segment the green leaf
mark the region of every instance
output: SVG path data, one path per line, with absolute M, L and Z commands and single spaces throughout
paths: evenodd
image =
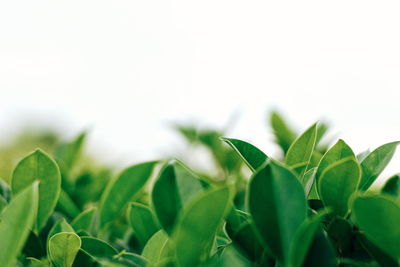
M 300 178 L 300 181 L 304 189 L 306 196 L 308 197 L 310 194 L 315 181 L 316 171 L 317 173 L 317 168 L 315 167 L 306 172 L 302 178 Z
M 220 255 L 217 254 L 204 264 L 203 266 L 208 267 L 233 267 L 231 266 L 238 267 L 249 267 L 254 266 L 249 261 L 244 258 L 231 246 L 227 246 L 222 252 Z M 274 266 L 271 264 L 267 264 L 265 265 L 258 265 L 261 266 Z
M 1 239 L 0 246 L 0 262 L 3 267 L 15 266 L 17 256 L 19 255 L 23 247 L 34 224 L 38 203 L 38 182 L 35 182 L 15 196 L 11 201 L 4 209 L 0 215 L 0 235 Z
M 302 266 L 313 267 L 337 267 L 337 262 L 336 255 L 333 247 L 331 243 L 323 230 L 319 229 L 316 234 L 311 246 L 308 252 L 307 256 Z
M 156 233 L 160 228 L 157 224 L 155 216 L 152 211 L 146 206 L 140 203 L 130 203 L 128 214 L 128 220 L 134 231 L 137 238 L 143 247 L 155 232 Z
M 61 165 L 65 166 L 67 170 L 71 170 L 73 167 L 76 161 L 79 160 L 82 150 L 83 145 L 86 138 L 87 134 L 86 132 L 83 132 L 77 136 L 72 142 L 63 144 L 57 147 L 55 153 L 56 158 L 60 161 Z
M 153 169 L 158 162 L 155 161 L 138 164 L 130 167 L 126 169 L 115 179 L 108 184 L 102 196 L 100 207 L 100 228 L 103 228 L 107 224 L 111 222 L 121 215 L 122 211 L 126 208 L 129 202 L 133 200 L 135 196 L 143 187 L 151 176 Z
M 293 241 L 290 247 L 289 255 L 289 259 L 290 265 L 288 266 L 295 267 L 302 267 L 305 260 L 314 239 L 318 229 L 319 229 L 323 218 L 329 212 L 326 210 L 306 219 L 302 224 L 296 233 Z
M 317 175 L 316 173 L 317 179 L 318 179 L 326 168 L 334 163 L 346 158 L 353 157 L 355 158 L 355 155 L 351 148 L 341 139 L 339 139 L 336 144 L 331 147 L 323 156 L 318 166 Z
M 66 218 L 62 218 L 56 222 L 50 230 L 48 234 L 47 240 L 48 240 L 54 235 L 61 232 L 74 232 L 74 230 L 71 226 L 65 219 Z
M 400 175 L 398 174 L 396 174 L 388 179 L 383 187 L 381 191 L 382 193 L 390 195 L 397 199 L 399 202 L 400 200 Z
M 102 259 L 111 259 L 116 255 L 118 254 L 118 251 L 109 244 L 106 242 L 100 239 L 93 237 L 88 236 L 84 236 L 80 238 L 82 243 L 80 248 L 90 256 L 97 260 Z
M 250 212 L 253 218 L 255 226 L 266 247 L 281 264 L 285 264 L 289 259 L 289 250 L 296 232 L 305 219 L 307 212 L 307 205 L 304 190 L 293 172 L 274 161 L 271 161 L 260 169 L 253 176 L 250 181 L 249 188 L 249 198 L 248 202 Z
M 218 230 L 221 226 L 224 218 L 228 210 L 231 206 L 231 200 L 232 196 L 230 188 L 225 187 L 204 192 L 191 201 L 183 211 L 172 237 L 173 243 L 175 246 L 176 255 L 178 263 L 182 266 L 196 266 L 208 259 Z
M 251 223 L 251 219 L 250 214 L 237 210 L 233 210 L 230 214 L 227 221 L 226 226 L 226 230 L 230 239 L 231 239 L 234 246 L 247 258 L 253 262 L 261 266 L 267 265 L 271 260 L 263 246 L 260 242 L 258 237 Z
M 332 207 L 334 212 L 338 215 L 344 217 L 348 211 L 348 204 L 350 197 L 356 190 L 360 179 L 361 171 L 360 167 L 357 161 L 352 156 L 346 159 L 343 159 L 327 167 L 321 175 L 318 185 L 318 192 L 322 201 L 326 207 Z
M 363 234 L 359 233 L 357 233 L 356 237 L 358 242 L 360 242 L 361 246 L 383 267 L 398 267 L 399 265 L 396 261 L 387 254 L 370 242 Z
M 154 185 L 151 196 L 155 213 L 161 225 L 170 236 L 176 223 L 177 217 L 181 209 L 196 195 L 203 191 L 203 188 L 200 181 L 196 175 L 195 175 L 181 163 L 176 161 L 174 161 L 167 164 L 162 170 Z
M 8 203 L 6 199 L 4 198 L 2 198 L 4 197 L 0 195 L 0 212 L 6 207 Z
M 80 214 L 80 210 L 76 205 L 69 195 L 65 191 L 61 189 L 61 193 L 56 207 L 56 210 L 60 211 L 66 215 L 71 218 L 74 218 Z
M 289 127 L 280 114 L 276 112 L 272 112 L 270 118 L 270 123 L 274 133 L 276 142 L 277 142 L 284 152 L 286 153 L 289 148 L 296 138 L 296 133 Z
M 49 243 L 49 256 L 52 263 L 57 267 L 71 267 L 78 252 L 81 246 L 81 240 L 79 236 L 74 233 L 70 232 L 62 232 L 54 235 L 50 238 Z
M 339 217 L 335 217 L 329 224 L 327 228 L 327 232 L 330 239 L 332 241 L 340 255 L 348 255 L 351 251 L 353 244 L 353 240 L 352 225 L 345 219 Z
M 362 176 L 361 181 L 359 185 L 359 189 L 364 191 L 368 189 L 388 164 L 392 158 L 395 152 L 397 146 L 400 142 L 393 142 L 382 145 L 370 153 L 361 163 L 362 172 Z
M 224 141 L 235 150 L 235 151 L 243 160 L 250 169 L 254 172 L 268 159 L 268 156 L 263 152 L 259 149 L 251 144 L 237 139 L 227 138 L 222 138 L 223 142 Z
M 149 240 L 143 250 L 142 255 L 145 258 L 151 263 L 155 266 L 158 266 L 158 262 L 159 263 L 165 260 L 169 257 L 170 251 L 170 241 L 169 236 L 162 230 L 160 230 L 154 234 Z
M 76 217 L 74 219 L 71 223 L 71 225 L 77 232 L 81 230 L 83 230 L 90 233 L 91 232 L 94 221 L 94 216 L 98 208 L 94 207 L 86 210 L 81 213 Z
M 314 124 L 309 128 L 294 141 L 288 150 L 285 161 L 288 166 L 292 168 L 298 173 L 301 178 L 306 171 L 309 164 L 316 144 L 317 128 L 317 124 Z
M 11 186 L 13 194 L 16 194 L 24 189 L 36 181 L 40 181 L 39 186 L 39 200 L 36 224 L 35 229 L 40 230 L 46 224 L 47 220 L 53 211 L 57 203 L 60 194 L 61 186 L 61 178 L 59 169 L 56 163 L 45 153 L 38 149 L 21 160 L 18 164 L 13 173 Z
M 400 218 L 400 205 L 391 198 L 377 195 L 359 195 L 353 200 L 352 211 L 353 218 L 358 227 L 364 234 L 367 238 L 369 240 L 379 248 L 398 261 L 400 260 L 400 230 L 399 226 Z

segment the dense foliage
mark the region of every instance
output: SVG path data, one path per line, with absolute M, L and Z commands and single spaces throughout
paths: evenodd
M 223 137 L 223 132 L 178 125 L 177 129 L 191 145 L 206 148 L 214 160 L 216 171 L 208 174 L 191 169 L 179 160 L 159 160 L 132 165 L 110 179 L 112 171 L 80 165 L 85 133 L 70 142 L 55 145 L 50 154 L 38 149 L 21 159 L 12 173 L 10 181 L 0 181 L 0 266 L 55 266 L 59 267 L 80 266 L 280 266 L 289 267 L 312 266 L 400 266 L 400 175 L 391 176 L 381 189 L 372 191 L 371 186 L 390 161 L 399 142 L 384 144 L 371 152 L 367 151 L 357 155 L 342 139 L 330 147 L 321 143 L 327 128 L 324 123 L 314 124 L 301 134 L 297 134 L 278 113 L 272 113 L 270 122 L 277 143 L 282 151 L 282 157 L 274 159 L 250 143 L 241 140 Z

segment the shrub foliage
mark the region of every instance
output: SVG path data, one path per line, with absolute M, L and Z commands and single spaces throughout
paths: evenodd
M 277 145 L 281 148 L 282 156 L 274 158 L 246 141 L 223 137 L 223 132 L 212 130 L 199 130 L 193 127 L 181 126 L 175 127 L 190 144 L 208 149 L 217 171 L 207 174 L 190 168 L 178 160 L 159 160 L 136 164 L 125 169 L 113 177 L 108 170 L 79 166 L 85 133 L 68 143 L 59 144 L 51 155 L 38 149 L 22 158 L 14 169 L 10 183 L 0 182 L 0 265 L 5 267 L 14 266 L 189 266 L 278 266 L 289 267 L 312 266 L 400 266 L 400 175 L 391 176 L 380 189 L 370 187 L 389 163 L 399 142 L 384 144 L 371 152 L 367 151 L 357 155 L 342 139 L 331 146 L 321 143 L 328 127 L 322 123 L 314 124 L 298 135 L 278 113 L 272 113 L 270 120 Z

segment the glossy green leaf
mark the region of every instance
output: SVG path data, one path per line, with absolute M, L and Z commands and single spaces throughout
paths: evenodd
M 38 149 L 21 160 L 18 164 L 13 173 L 11 186 L 13 194 L 16 194 L 36 181 L 40 181 L 39 186 L 39 199 L 36 225 L 35 229 L 40 230 L 46 224 L 47 220 L 53 211 L 57 203 L 60 194 L 61 186 L 61 177 L 59 169 L 56 163 L 45 153 Z
M 118 254 L 118 251 L 109 244 L 106 242 L 100 239 L 93 237 L 88 236 L 85 236 L 81 237 L 81 249 L 85 252 L 92 257 L 96 259 L 111 259 Z
M 94 207 L 84 211 L 75 218 L 74 219 L 71 223 L 71 225 L 77 232 L 81 230 L 83 230 L 87 232 L 91 232 L 94 221 L 94 217 L 98 208 Z
M 386 167 L 392 158 L 395 152 L 397 146 L 400 142 L 392 142 L 383 145 L 379 147 L 370 153 L 361 163 L 362 172 L 362 176 L 361 181 L 359 187 L 360 190 L 367 190 Z
M 155 161 L 138 164 L 130 167 L 126 169 L 115 179 L 110 182 L 102 196 L 100 208 L 100 227 L 103 228 L 107 224 L 111 222 L 117 218 L 127 206 L 129 202 L 133 200 L 135 196 L 143 187 L 151 176 L 153 169 L 158 162 Z
M 249 198 L 248 202 L 250 212 L 253 218 L 256 229 L 268 249 L 281 264 L 287 263 L 289 255 L 289 250 L 296 232 L 305 219 L 307 212 L 307 207 L 305 194 L 303 189 L 295 174 L 288 169 L 273 161 L 271 161 L 255 173 L 251 179 L 249 186 Z
M 353 202 L 352 209 L 352 214 L 355 222 L 359 228 L 371 242 L 398 261 L 400 260 L 400 230 L 399 226 L 400 218 L 400 205 L 391 198 L 383 196 L 373 195 L 356 196 Z
M 305 172 L 309 164 L 316 144 L 317 128 L 317 124 L 314 124 L 309 128 L 294 141 L 288 150 L 286 156 L 285 161 L 288 166 L 292 168 L 298 173 L 301 178 Z
M 199 179 L 188 169 L 181 163 L 176 161 L 174 161 L 169 163 L 164 167 L 154 185 L 152 192 L 152 203 L 157 217 L 164 230 L 169 234 L 171 234 L 176 223 L 177 217 L 181 209 L 195 196 L 203 191 L 203 188 Z
M 151 263 L 155 266 L 156 266 L 161 262 L 167 259 L 171 253 L 170 242 L 169 236 L 166 234 L 164 230 L 160 230 L 154 234 L 149 240 L 143 250 L 142 255 L 145 258 Z
M 176 255 L 178 263 L 182 266 L 195 266 L 203 262 L 208 259 L 210 253 L 218 230 L 221 226 L 224 218 L 231 206 L 231 190 L 225 187 L 204 192 L 191 201 L 183 211 L 172 237 L 173 243 L 175 246 Z
M 263 152 L 259 149 L 251 144 L 241 140 L 229 138 L 222 138 L 223 142 L 224 141 L 235 150 L 235 151 L 243 160 L 250 169 L 254 172 L 268 159 L 268 156 Z
M 335 213 L 340 216 L 345 216 L 348 211 L 348 204 L 350 197 L 357 189 L 361 174 L 361 170 L 357 161 L 352 156 L 349 158 L 343 159 L 327 167 L 321 175 L 318 184 L 318 192 L 322 201 L 326 207 L 332 207 Z
M 288 152 L 287 151 L 296 138 L 296 134 L 288 125 L 280 114 L 276 112 L 272 112 L 271 115 L 270 119 L 270 123 L 274 133 L 276 142 L 278 143 L 284 152 Z
M 138 239 L 143 247 L 147 242 L 160 228 L 157 223 L 155 216 L 150 208 L 140 203 L 131 203 L 129 207 L 128 215 L 128 219 L 134 231 L 135 235 Z
M 30 231 L 33 227 L 35 220 L 38 202 L 38 182 L 35 182 L 15 196 L 11 201 L 4 209 L 0 215 L 0 260 L 1 266 L 7 267 L 11 266 L 15 266 L 17 256 L 19 255 L 28 237 Z
M 382 193 L 391 195 L 392 196 L 398 200 L 400 201 L 400 175 L 398 174 L 396 174 L 388 179 L 384 185 L 381 191 Z
M 329 212 L 323 211 L 311 217 L 306 219 L 299 228 L 295 235 L 294 239 L 290 247 L 289 254 L 289 262 L 290 262 L 289 266 L 294 267 L 302 267 L 312 243 L 324 217 Z
M 49 241 L 49 256 L 51 261 L 54 266 L 59 267 L 71 267 L 78 252 L 81 246 L 81 240 L 79 236 L 74 233 L 70 232 L 61 232 L 52 236 Z
M 353 151 L 343 140 L 339 139 L 336 144 L 331 147 L 323 156 L 318 166 L 317 175 L 316 174 L 317 178 L 318 179 L 326 168 L 334 163 L 346 158 L 353 157 L 355 158 L 355 155 Z

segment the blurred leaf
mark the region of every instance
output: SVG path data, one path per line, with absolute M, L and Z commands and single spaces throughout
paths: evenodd
M 143 247 L 147 242 L 160 228 L 157 224 L 155 216 L 152 211 L 146 206 L 140 203 L 130 203 L 128 214 L 128 219 L 135 233 L 135 235 L 138 239 Z
M 222 138 L 223 142 L 224 141 L 235 150 L 235 151 L 242 159 L 250 169 L 254 172 L 268 159 L 267 155 L 256 147 L 247 142 L 236 139 L 228 138 Z
M 352 227 L 350 223 L 346 220 L 342 218 L 338 217 L 337 217 L 332 220 L 328 226 L 327 231 L 329 237 L 332 241 L 336 248 L 339 254 L 340 255 L 345 256 L 349 254 L 352 248 L 353 237 L 352 232 Z
M 90 233 L 91 232 L 94 220 L 94 216 L 98 208 L 94 207 L 86 210 L 81 213 L 76 217 L 74 219 L 71 223 L 71 225 L 77 232 L 81 230 L 82 230 L 86 231 Z
M 400 175 L 398 174 L 396 174 L 388 179 L 384 185 L 381 191 L 385 194 L 388 194 L 394 197 L 399 201 L 400 201 Z
M 294 141 L 290 147 L 287 152 L 285 161 L 287 165 L 294 169 L 299 175 L 301 177 L 303 176 L 310 162 L 315 146 L 316 142 L 317 130 L 317 124 L 314 124 L 309 128 Z
M 289 256 L 289 250 L 296 232 L 305 219 L 307 212 L 306 198 L 302 187 L 296 176 L 288 169 L 273 161 L 271 161 L 256 172 L 251 179 L 249 186 L 249 209 L 254 221 L 257 231 L 264 242 L 267 248 L 278 261 L 282 264 L 288 264 Z
M 370 150 L 368 149 L 358 154 L 357 153 L 357 157 L 356 155 L 358 161 L 361 162 L 370 154 Z
M 372 195 L 359 195 L 354 199 L 352 207 L 353 217 L 356 223 L 359 228 L 371 242 L 398 261 L 400 260 L 400 230 L 399 226 L 400 216 L 400 206 L 393 200 L 384 196 Z
M 46 251 L 39 236 L 35 233 L 32 230 L 29 234 L 27 241 L 25 243 L 23 250 L 23 254 L 27 256 L 28 257 L 42 258 L 46 255 Z
M 229 188 L 224 187 L 224 188 L 215 189 L 202 193 L 190 202 L 181 215 L 176 228 L 173 234 L 172 239 L 175 246 L 176 255 L 179 265 L 184 266 L 195 266 L 208 259 L 217 232 L 220 227 L 227 212 L 231 205 L 232 195 Z
M 133 200 L 135 195 L 139 192 L 151 176 L 153 169 L 158 162 L 159 161 L 151 161 L 132 166 L 126 169 L 115 179 L 110 182 L 102 196 L 100 207 L 100 228 L 103 228 L 106 224 L 111 222 L 117 218 L 127 206 L 129 202 Z
M 78 252 L 81 246 L 81 240 L 79 236 L 72 232 L 62 232 L 54 235 L 50 238 L 49 243 L 49 256 L 51 260 L 52 264 L 53 264 L 57 267 L 71 267 Z
M 8 203 L 5 198 L 2 198 L 4 197 L 0 195 L 0 212 L 2 211 L 4 207 L 6 207 Z
M 397 262 L 380 249 L 373 244 L 363 235 L 359 233 L 357 236 L 357 239 L 361 244 L 374 259 L 376 259 L 379 264 L 383 267 L 398 267 L 399 265 Z
M 322 267 L 320 266 L 329 267 L 337 267 L 337 261 L 334 249 L 332 245 L 327 237 L 325 233 L 322 229 L 319 229 L 316 234 L 303 264 L 303 266 L 312 267 Z
M 36 181 L 40 181 L 39 186 L 39 197 L 37 217 L 35 229 L 40 230 L 45 225 L 47 220 L 53 211 L 59 198 L 61 187 L 61 178 L 59 169 L 56 163 L 45 153 L 38 149 L 21 160 L 18 164 L 13 173 L 12 182 L 11 186 L 13 194 L 16 194 L 24 189 Z
M 55 152 L 55 156 L 60 163 L 61 166 L 65 166 L 66 170 L 71 170 L 73 167 L 76 161 L 80 158 L 82 151 L 83 144 L 86 138 L 87 133 L 83 132 L 77 136 L 72 142 L 62 144 L 57 147 L 56 148 Z
M 176 223 L 177 217 L 180 211 L 194 196 L 203 191 L 203 187 L 198 177 L 194 174 L 181 163 L 176 161 L 174 161 L 167 164 L 162 170 L 154 185 L 151 195 L 154 209 L 158 219 L 162 227 L 170 236 Z
M 343 159 L 328 166 L 321 175 L 318 184 L 318 192 L 322 201 L 326 207 L 332 207 L 334 212 L 340 216 L 344 217 L 348 211 L 348 204 L 350 197 L 357 189 L 361 174 L 361 170 L 357 161 L 351 155 L 348 159 Z
M 7 267 L 15 266 L 16 260 L 22 249 L 34 224 L 38 205 L 38 182 L 35 182 L 27 187 L 14 197 L 8 205 L 4 209 L 0 215 L 0 235 L 1 239 L 0 246 L 0 262 L 2 266 Z
M 238 267 L 248 267 L 253 266 L 250 262 L 241 256 L 232 246 L 227 246 L 220 255 L 216 255 L 204 264 L 203 266 L 210 267 L 233 267 L 231 266 Z M 271 265 L 259 265 L 262 266 L 273 266 Z
M 70 218 L 74 218 L 79 215 L 81 211 L 80 210 L 76 205 L 69 195 L 65 191 L 61 189 L 60 198 L 59 196 L 58 202 L 56 208 L 56 210 L 60 211 Z
M 93 237 L 88 236 L 84 236 L 82 237 L 81 238 L 81 250 L 82 250 L 92 257 L 97 260 L 100 259 L 111 259 L 118 254 L 118 251 L 109 244 L 106 242 L 100 239 Z
M 285 153 L 286 153 L 289 148 L 296 138 L 296 133 L 289 127 L 280 114 L 276 112 L 272 112 L 270 118 L 270 123 L 274 133 L 276 142 L 278 143 Z
M 397 146 L 400 142 L 392 142 L 383 145 L 379 147 L 373 151 L 361 162 L 362 174 L 361 183 L 360 181 L 359 189 L 364 191 L 368 189 L 388 164 L 392 158 L 395 152 Z

